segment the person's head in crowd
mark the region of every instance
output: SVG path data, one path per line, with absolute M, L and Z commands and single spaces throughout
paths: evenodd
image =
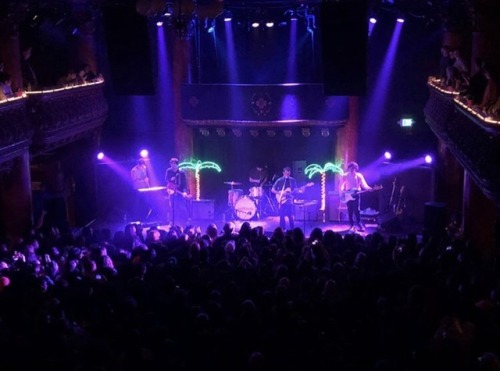
M 226 222 L 223 227 L 223 231 L 225 235 L 229 235 L 233 233 L 235 226 L 233 222 Z
M 214 223 L 210 223 L 207 227 L 206 231 L 206 235 L 208 235 L 212 241 L 213 240 L 218 236 L 218 229 L 216 224 Z
M 24 45 L 22 49 L 22 56 L 24 60 L 28 60 L 32 55 L 32 46 L 30 45 Z
M 10 287 L 10 278 L 8 276 L 4 275 L 3 275 L 1 276 L 0 277 L 0 292 L 4 291 L 9 285 Z

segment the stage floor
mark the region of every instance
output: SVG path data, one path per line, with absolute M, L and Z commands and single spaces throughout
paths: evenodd
M 233 218 L 226 220 L 224 217 L 209 219 L 193 219 L 189 220 L 185 223 L 179 224 L 182 226 L 189 225 L 199 226 L 204 233 L 209 224 L 215 223 L 220 231 L 227 220 L 235 223 L 235 231 L 239 231 L 243 223 L 248 221 L 252 228 L 259 226 L 263 228 L 265 234 L 270 236 L 279 225 L 279 216 L 268 216 L 261 219 L 254 218 L 250 220 L 244 220 Z M 308 237 L 312 230 L 318 226 L 323 231 L 330 230 L 342 234 L 354 233 L 349 231 L 351 225 L 346 221 L 334 221 L 300 220 L 295 220 L 295 227 L 301 228 L 306 236 Z M 364 220 L 365 230 L 362 232 L 358 231 L 354 232 L 364 237 L 371 233 L 378 232 L 384 235 L 388 235 L 405 236 L 410 233 L 421 234 L 421 227 L 417 225 L 407 226 L 395 229 L 384 229 L 374 220 Z M 168 231 L 171 225 L 165 221 L 157 220 L 137 220 L 135 221 L 129 221 L 129 223 L 141 224 L 145 230 L 151 227 L 156 227 Z M 100 228 L 109 228 L 114 232 L 120 230 L 124 230 L 126 223 L 120 223 L 96 222 L 95 227 Z

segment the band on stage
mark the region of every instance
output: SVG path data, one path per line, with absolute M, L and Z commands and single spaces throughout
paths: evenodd
M 258 164 L 248 171 L 248 184 L 236 181 L 227 181 L 223 183 L 230 188 L 227 191 L 227 207 L 223 214 L 223 219 L 258 220 L 271 216 L 279 216 L 279 226 L 284 229 L 293 229 L 295 225 L 295 205 L 304 205 L 304 194 L 307 188 L 315 184 L 311 182 L 300 186 L 292 175 L 292 169 L 288 166 L 283 167 L 281 176 L 274 174 L 271 178 L 267 165 Z M 192 198 L 188 186 L 188 181 L 185 171 L 179 167 L 179 158 L 172 157 L 164 177 L 164 185 L 151 187 L 149 170 L 145 159 L 140 159 L 130 171 L 132 186 L 136 194 L 134 205 L 134 217 L 140 220 L 145 220 L 152 216 L 153 211 L 157 211 L 157 216 L 167 220 L 168 224 L 184 225 L 189 222 L 192 216 L 191 204 Z M 352 230 L 364 231 L 360 215 L 360 193 L 379 189 L 378 186 L 370 187 L 355 162 L 350 162 L 341 176 L 339 193 L 341 202 L 347 205 L 349 220 Z M 162 194 L 163 206 L 154 205 L 152 194 Z

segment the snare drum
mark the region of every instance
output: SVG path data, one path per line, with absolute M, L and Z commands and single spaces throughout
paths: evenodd
M 264 193 L 263 192 L 263 188 L 261 187 L 251 187 L 249 190 L 249 196 L 253 198 L 260 198 L 262 197 Z
M 254 201 L 248 197 L 246 196 L 242 196 L 236 203 L 234 209 L 235 209 L 235 213 L 237 217 L 243 220 L 249 220 L 254 217 L 255 213 L 256 215 L 257 208 Z
M 239 198 L 243 196 L 243 190 L 241 189 L 230 189 L 228 192 L 228 206 L 233 207 L 236 203 Z

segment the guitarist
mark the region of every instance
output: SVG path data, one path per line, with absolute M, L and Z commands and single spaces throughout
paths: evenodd
M 284 231 L 286 226 L 285 222 L 285 218 L 287 216 L 290 230 L 294 229 L 294 214 L 293 193 L 297 188 L 297 183 L 295 178 L 291 177 L 291 168 L 287 166 L 283 168 L 283 176 L 277 179 L 274 183 L 270 191 L 275 194 L 278 201 L 278 205 L 280 221 L 280 226 Z
M 169 162 L 170 166 L 166 171 L 165 177 L 167 196 L 167 209 L 172 225 L 180 225 L 187 222 L 189 216 L 187 198 L 188 193 L 187 190 L 187 180 L 185 172 L 178 167 L 180 161 L 176 158 L 171 158 Z
M 350 162 L 347 166 L 347 171 L 343 174 L 340 190 L 341 194 L 345 192 L 367 190 L 372 190 L 373 188 L 368 185 L 362 173 L 359 172 L 359 165 L 355 162 Z M 350 200 L 346 202 L 351 233 L 355 231 L 355 224 L 357 227 L 358 231 L 364 231 L 365 229 L 360 217 L 360 195 L 356 195 Z

